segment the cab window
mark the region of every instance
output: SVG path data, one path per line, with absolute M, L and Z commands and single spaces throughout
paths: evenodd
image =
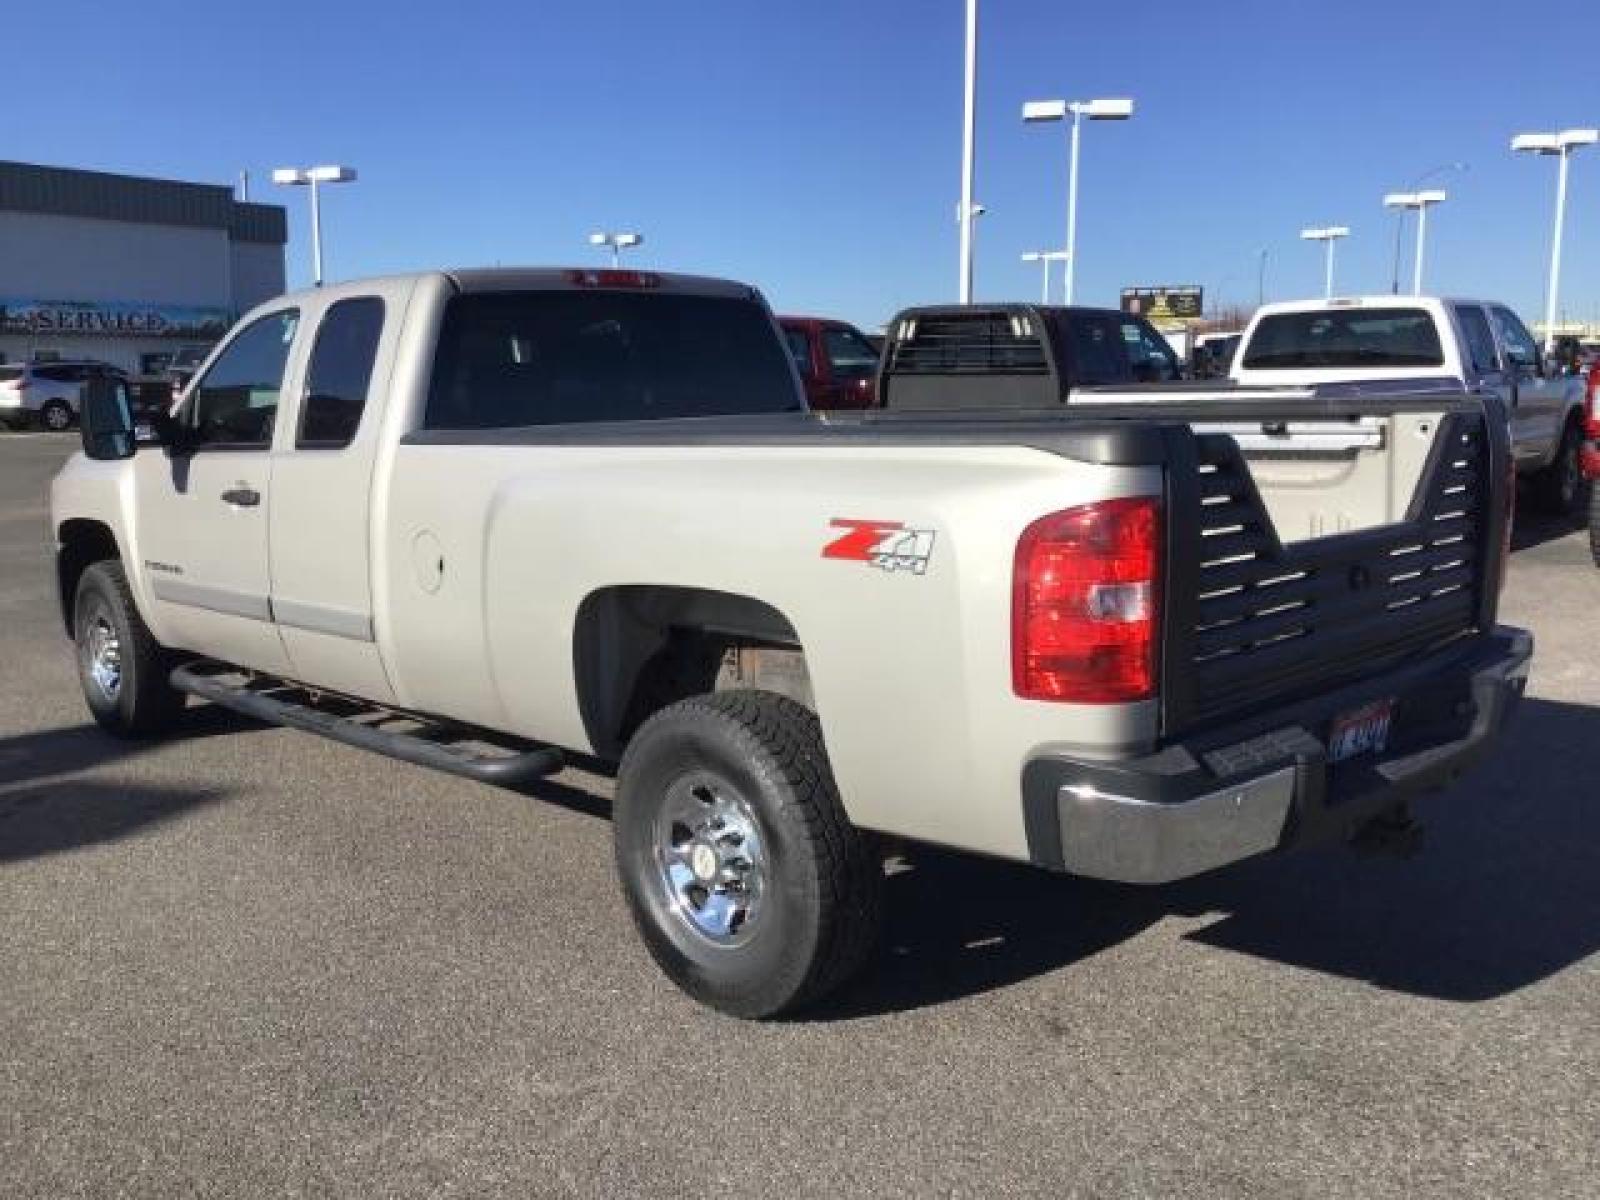
M 1494 339 L 1483 310 L 1472 305 L 1457 306 L 1456 314 L 1461 326 L 1472 370 L 1478 375 L 1496 374 L 1500 369 Z
M 803 329 L 785 328 L 783 333 L 791 355 L 801 376 L 809 376 L 812 370 L 809 334 Z
M 1175 377 L 1176 362 L 1165 340 L 1139 320 L 1123 320 L 1121 330 L 1133 376 L 1138 382 L 1162 382 Z
M 1075 316 L 1069 322 L 1069 332 L 1076 371 L 1076 383 L 1083 385 L 1099 385 L 1126 382 L 1129 374 L 1127 358 L 1120 346 L 1122 336 L 1116 320 L 1100 316 Z
M 270 444 L 287 362 L 299 322 L 298 310 L 284 310 L 257 320 L 233 339 L 192 391 L 182 419 L 192 431 L 197 447 L 266 447 Z
M 384 320 L 384 302 L 378 297 L 362 297 L 337 301 L 322 318 L 312 350 L 296 448 L 336 449 L 349 445 L 357 432 L 365 406 Z
M 1490 310 L 1508 361 L 1515 367 L 1538 370 L 1540 355 L 1537 343 L 1518 317 L 1508 309 L 1497 306 Z

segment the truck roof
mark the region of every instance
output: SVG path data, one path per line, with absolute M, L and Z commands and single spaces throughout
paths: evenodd
M 303 289 L 272 299 L 272 306 L 299 296 L 336 297 L 365 294 L 375 283 L 414 282 L 426 279 L 446 279 L 461 292 L 485 292 L 539 290 L 573 290 L 614 287 L 626 289 L 665 290 L 676 293 L 744 299 L 760 298 L 759 290 L 748 284 L 719 278 L 661 271 L 587 266 L 583 267 L 509 267 L 444 269 L 364 277 L 312 289 Z
M 1395 307 L 1417 307 L 1430 308 L 1447 304 L 1484 304 L 1489 302 L 1467 297 L 1449 297 L 1430 295 L 1398 294 L 1376 294 L 1376 295 L 1342 296 L 1263 304 L 1257 311 L 1258 315 L 1326 310 L 1330 308 Z

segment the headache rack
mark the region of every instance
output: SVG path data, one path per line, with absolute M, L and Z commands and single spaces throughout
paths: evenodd
M 965 409 L 1021 409 L 1054 407 L 1062 402 L 1061 384 L 1044 315 L 1029 306 L 1011 305 L 992 308 L 910 310 L 892 321 L 877 384 L 880 401 L 886 408 L 922 411 Z
M 1486 590 L 1498 587 L 1498 542 L 1505 514 L 1495 511 L 1494 452 L 1482 410 L 1445 415 L 1403 522 L 1285 545 L 1279 541 L 1240 448 L 1231 436 L 1197 434 L 1198 471 L 1173 474 L 1174 488 L 1193 493 L 1170 497 L 1173 543 L 1164 689 L 1166 727 L 1170 733 L 1282 703 L 1389 669 L 1471 633 L 1487 620 Z

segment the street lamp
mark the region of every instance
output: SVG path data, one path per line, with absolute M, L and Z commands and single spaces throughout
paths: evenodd
M 1041 302 L 1047 305 L 1049 301 L 1050 271 L 1050 264 L 1057 261 L 1065 262 L 1069 255 L 1064 251 L 1031 251 L 1021 254 L 1021 260 L 1025 262 L 1039 262 L 1042 266 L 1042 289 Z
M 1555 323 L 1564 227 L 1564 215 L 1570 154 L 1573 149 L 1600 141 L 1600 129 L 1580 128 L 1549 134 L 1520 134 L 1511 140 L 1512 151 L 1559 156 L 1557 195 L 1548 282 L 1545 320 L 1546 354 L 1554 353 Z
M 1422 287 L 1426 229 L 1426 216 L 1428 207 L 1446 201 L 1447 193 L 1443 190 L 1425 190 L 1411 193 L 1391 193 L 1385 196 L 1383 202 L 1385 206 L 1404 210 L 1416 209 L 1418 214 L 1418 225 L 1413 287 L 1413 294 L 1421 295 Z
M 610 247 L 612 259 L 612 268 L 617 268 L 620 264 L 620 253 L 622 249 L 631 248 L 641 245 L 644 239 L 641 234 L 633 232 L 594 232 L 589 235 L 589 243 L 596 247 Z
M 974 203 L 975 146 L 976 62 L 978 25 L 977 16 L 977 0 L 966 0 L 965 22 L 963 138 L 961 191 L 957 209 L 959 228 L 959 302 L 963 305 L 971 304 L 973 285 L 973 222 L 981 207 Z
M 276 168 L 271 175 L 274 184 L 290 186 L 309 185 L 312 227 L 314 286 L 321 287 L 323 280 L 319 185 L 327 183 L 342 183 L 355 181 L 358 175 L 353 168 L 336 165 L 325 165 L 306 168 Z
M 1392 294 L 1399 294 L 1400 265 L 1403 235 L 1407 208 L 1401 207 L 1397 213 L 1391 290 Z M 1469 168 L 1469 163 L 1457 161 L 1439 165 L 1429 169 L 1414 179 L 1408 187 L 1408 191 L 1415 193 L 1423 183 L 1441 174 L 1451 171 L 1466 172 Z
M 1134 103 L 1129 97 L 1077 101 L 1051 100 L 1026 102 L 1022 108 L 1023 122 L 1051 122 L 1071 118 L 1071 129 L 1069 163 L 1065 284 L 1064 302 L 1069 305 L 1073 302 L 1076 255 L 1076 219 L 1080 133 L 1081 120 L 1086 117 L 1092 120 L 1128 120 L 1133 115 Z
M 1335 227 L 1309 228 L 1301 230 L 1301 239 L 1324 242 L 1325 248 L 1325 298 L 1331 298 L 1333 294 L 1334 262 L 1335 245 L 1338 239 L 1348 236 L 1350 232 L 1348 227 L 1339 226 Z

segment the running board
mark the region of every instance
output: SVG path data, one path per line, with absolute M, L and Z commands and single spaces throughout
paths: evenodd
M 483 755 L 411 734 L 398 733 L 220 680 L 186 665 L 173 669 L 169 680 L 176 689 L 259 720 L 314 733 L 353 746 L 419 765 L 499 786 L 513 786 L 556 773 L 566 765 L 563 753 L 548 746 L 512 755 Z

